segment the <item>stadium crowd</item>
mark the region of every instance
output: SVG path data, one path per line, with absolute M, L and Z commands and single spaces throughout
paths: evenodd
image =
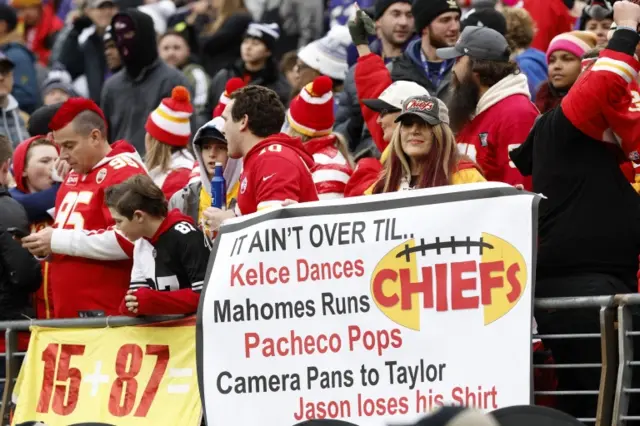
M 636 178 L 640 124 L 639 49 L 640 6 L 624 0 L 360 0 L 32 0 L 8 0 L 0 6 L 0 318 L 4 320 L 195 313 L 202 288 L 213 235 L 226 219 L 286 204 L 494 180 L 545 195 L 540 207 L 535 297 L 606 295 L 637 292 L 640 248 L 640 176 Z M 598 363 L 600 344 L 576 340 L 535 342 L 536 355 L 546 361 Z M 598 317 L 578 311 L 542 311 L 535 314 L 539 333 L 598 332 Z M 536 371 L 536 386 L 541 389 L 585 390 L 598 388 L 599 375 L 563 369 L 555 373 Z M 587 396 L 565 399 L 542 398 L 536 402 L 555 406 L 576 417 L 595 417 L 595 399 Z M 228 190 L 226 208 L 212 208 L 211 181 L 217 163 L 223 165 Z M 29 335 L 23 335 L 19 344 L 24 350 Z

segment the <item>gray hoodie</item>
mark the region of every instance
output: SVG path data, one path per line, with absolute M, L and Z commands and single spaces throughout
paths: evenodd
M 26 125 L 24 120 L 21 116 L 17 100 L 12 95 L 8 95 L 8 104 L 6 108 L 2 108 L 2 113 L 0 117 L 0 134 L 5 135 L 11 142 L 14 148 L 22 141 L 30 137 L 30 136 L 26 129 Z

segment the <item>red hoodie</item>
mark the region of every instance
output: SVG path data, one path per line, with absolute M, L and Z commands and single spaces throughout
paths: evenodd
M 170 291 L 159 291 L 146 287 L 136 289 L 135 293 L 138 303 L 138 311 L 135 315 L 127 309 L 124 298 L 120 306 L 120 312 L 125 315 L 135 316 L 138 315 L 171 315 L 190 314 L 197 311 L 200 297 L 200 293 L 189 288 Z M 172 209 L 169 213 L 158 229 L 155 234 L 149 241 L 154 246 L 160 237 L 177 223 L 186 221 L 193 224 L 192 218 L 183 214 L 177 209 Z M 134 258 L 134 263 L 138 260 Z
M 41 16 L 37 24 L 25 31 L 25 40 L 29 49 L 36 54 L 39 62 L 44 66 L 48 66 L 49 58 L 53 44 L 54 36 L 65 26 L 60 18 L 56 16 L 54 8 L 51 4 L 43 4 L 42 9 Z
M 53 317 L 53 305 L 52 290 L 48 276 L 48 262 L 42 261 L 42 272 L 43 280 L 42 284 L 34 296 L 34 304 L 36 311 L 36 318 L 41 319 L 48 319 Z M 36 140 L 44 138 L 44 136 L 34 136 L 20 143 L 16 148 L 13 155 L 13 170 L 16 182 L 16 187 L 21 193 L 29 194 L 30 192 L 23 174 L 26 166 L 27 154 L 32 143 Z M 53 224 L 53 218 L 49 219 L 50 220 L 34 222 L 30 224 L 30 232 L 33 233 L 37 232 L 44 228 Z M 59 148 L 56 144 L 56 149 L 59 153 Z
M 314 182 L 310 171 L 315 165 L 313 158 L 305 149 L 300 139 L 280 133 L 266 138 L 250 149 L 243 158 L 244 168 L 240 178 L 240 188 L 237 201 L 238 213 L 244 215 L 253 213 L 261 209 L 280 206 L 287 198 L 299 202 L 318 201 L 318 196 Z
M 565 4 L 563 0 L 524 0 L 523 8 L 528 11 L 535 23 L 536 29 L 534 38 L 530 47 L 546 52 L 551 40 L 558 35 L 572 30 L 575 19 L 571 16 L 569 8 Z

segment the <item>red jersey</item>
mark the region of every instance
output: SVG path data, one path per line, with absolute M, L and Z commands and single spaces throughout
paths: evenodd
M 562 100 L 561 107 L 564 114 L 574 126 L 591 138 L 611 144 L 611 148 L 619 150 L 624 158 L 633 161 L 640 160 L 639 150 L 640 140 L 640 99 L 633 96 L 629 86 L 637 79 L 640 63 L 633 56 L 609 49 L 604 49 L 593 66 L 578 79 L 570 91 Z
M 315 184 L 319 199 L 323 200 L 330 199 L 343 198 L 346 185 L 353 171 L 351 166 L 347 160 L 337 147 L 338 141 L 335 135 L 315 138 L 304 143 L 304 146 L 308 153 L 312 155 L 315 164 L 311 170 L 313 179 Z
M 526 78 L 522 73 L 506 77 L 492 87 L 483 95 L 478 104 L 476 115 L 458 134 L 456 138 L 460 152 L 466 155 L 480 166 L 487 180 L 503 182 L 512 185 L 521 184 L 530 191 L 532 185 L 530 177 L 523 177 L 509 157 L 509 152 L 519 146 L 525 141 L 539 114 L 537 109 L 530 100 L 529 92 Z
M 318 196 L 311 172 L 315 164 L 313 158 L 305 149 L 300 139 L 291 137 L 282 133 L 268 137 L 256 145 L 243 157 L 243 170 L 240 177 L 240 187 L 237 200 L 236 213 L 244 215 L 253 213 L 261 209 L 280 206 L 287 198 L 299 202 L 318 201 Z
M 104 191 L 108 187 L 122 182 L 133 175 L 146 172 L 135 149 L 124 140 L 112 144 L 112 150 L 86 176 L 71 171 L 58 191 L 56 200 L 54 229 L 51 241 L 52 257 L 49 266 L 50 278 L 53 290 L 54 317 L 61 318 L 119 314 L 119 306 L 129 286 L 132 263 L 133 244 L 113 229 L 115 223 L 104 203 Z

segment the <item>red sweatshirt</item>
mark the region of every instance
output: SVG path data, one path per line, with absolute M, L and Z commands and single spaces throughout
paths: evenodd
M 531 47 L 544 52 L 546 51 L 552 39 L 559 34 L 571 31 L 575 20 L 570 14 L 570 12 L 563 0 L 524 0 L 523 8 L 527 10 L 535 23 L 536 31 Z

